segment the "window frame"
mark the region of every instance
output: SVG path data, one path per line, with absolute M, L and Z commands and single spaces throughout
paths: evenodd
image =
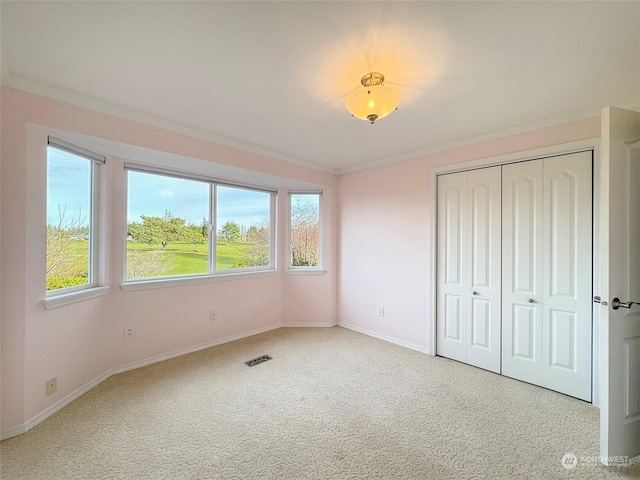
M 288 200 L 287 250 L 287 263 L 286 272 L 292 274 L 321 274 L 324 272 L 323 263 L 323 249 L 322 240 L 323 224 L 322 220 L 323 202 L 323 190 L 290 190 L 287 192 Z M 318 266 L 292 266 L 292 195 L 318 195 Z
M 103 295 L 109 288 L 100 286 L 101 270 L 100 255 L 104 247 L 101 240 L 100 222 L 102 206 L 100 200 L 100 189 L 103 167 L 106 163 L 106 157 L 55 137 L 47 135 L 46 153 L 47 171 L 46 175 L 47 181 L 45 188 L 46 193 L 45 202 L 48 198 L 48 180 L 49 148 L 51 148 L 71 154 L 78 157 L 82 157 L 90 163 L 91 172 L 90 177 L 90 211 L 89 234 L 88 283 L 72 287 L 60 288 L 53 290 L 45 290 L 45 297 L 44 304 L 46 308 L 60 306 L 86 298 L 91 298 Z M 44 210 L 48 213 L 48 202 Z M 47 221 L 45 212 L 45 223 Z
M 275 264 L 276 220 L 275 213 L 276 207 L 277 189 L 271 189 L 251 187 L 244 184 L 233 184 L 229 182 L 217 182 L 212 184 L 213 188 L 213 198 L 210 203 L 211 207 L 210 237 L 215 237 L 215 244 L 209 240 L 210 244 L 214 250 L 214 254 L 209 258 L 214 267 L 210 271 L 217 272 L 212 275 L 219 275 L 230 274 L 234 272 L 256 272 L 270 270 L 275 270 Z M 217 244 L 217 234 L 219 226 L 217 222 L 217 188 L 220 186 L 261 192 L 270 194 L 269 203 L 269 264 L 264 266 L 248 267 L 233 269 L 217 270 L 217 259 L 215 256 Z
M 124 240 L 123 279 L 120 286 L 123 291 L 127 291 L 204 283 L 232 278 L 248 278 L 275 275 L 277 273 L 275 253 L 276 236 L 276 221 L 277 189 L 263 186 L 225 180 L 210 176 L 159 167 L 138 163 L 126 162 L 124 166 L 125 174 L 125 233 L 128 225 L 127 215 L 129 200 L 129 179 L 128 172 L 132 171 L 147 174 L 207 183 L 209 184 L 209 213 L 208 272 L 196 274 L 170 275 L 137 279 L 127 279 L 127 243 L 126 234 Z M 265 266 L 234 268 L 222 270 L 218 270 L 216 265 L 217 235 L 217 186 L 241 189 L 265 193 L 269 194 L 269 264 Z

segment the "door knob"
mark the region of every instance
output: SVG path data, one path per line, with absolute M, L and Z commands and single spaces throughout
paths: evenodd
M 533 298 L 529 298 L 528 302 L 532 304 L 536 302 L 535 301 Z
M 630 302 L 623 302 L 617 297 L 612 300 L 612 308 L 615 310 L 619 309 L 620 307 L 630 309 L 633 304 L 640 305 L 640 302 L 628 301 Z
M 472 292 L 474 296 L 476 296 L 480 295 L 479 292 L 475 291 Z

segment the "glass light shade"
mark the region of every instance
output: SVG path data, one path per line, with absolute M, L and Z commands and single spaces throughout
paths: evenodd
M 399 91 L 392 87 L 381 84 L 377 85 L 363 86 L 348 96 L 345 101 L 345 106 L 352 115 L 363 120 L 367 120 L 373 124 L 375 120 L 385 117 L 395 110 L 401 101 L 401 95 Z

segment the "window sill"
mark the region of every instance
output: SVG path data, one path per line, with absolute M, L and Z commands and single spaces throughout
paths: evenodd
M 46 310 L 82 301 L 103 296 L 109 291 L 110 287 L 108 286 L 100 286 L 63 294 L 55 295 L 44 299 L 42 302 Z
M 316 268 L 290 268 L 285 271 L 289 275 L 323 275 L 327 270 Z
M 125 282 L 120 285 L 121 290 L 125 292 L 131 291 L 153 289 L 158 288 L 175 287 L 223 281 L 241 280 L 251 278 L 274 276 L 278 273 L 276 270 L 265 270 L 261 271 L 253 271 L 249 272 L 209 275 L 204 275 L 178 278 L 174 277 L 170 278 L 150 279 L 131 281 Z

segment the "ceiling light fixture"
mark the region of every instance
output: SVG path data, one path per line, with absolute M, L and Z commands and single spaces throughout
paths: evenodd
M 365 75 L 361 78 L 361 83 L 364 88 L 359 88 L 348 96 L 345 101 L 345 105 L 348 111 L 354 116 L 363 120 L 367 120 L 372 124 L 377 120 L 386 116 L 396 109 L 401 99 L 401 95 L 398 90 L 390 86 L 384 85 L 384 75 L 377 72 L 372 72 Z

